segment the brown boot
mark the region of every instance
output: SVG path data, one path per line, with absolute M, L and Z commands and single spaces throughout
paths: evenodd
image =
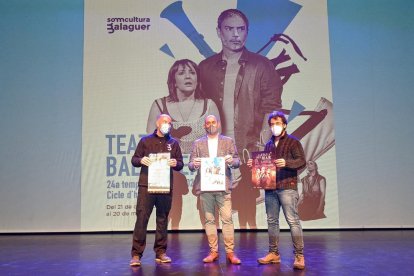
M 281 261 L 280 255 L 276 253 L 272 252 L 269 252 L 265 257 L 257 259 L 258 263 L 263 264 L 280 263 Z
M 303 255 L 295 255 L 295 258 L 293 267 L 296 269 L 301 269 L 301 270 L 305 268 L 305 260 Z
M 203 262 L 206 263 L 210 263 L 215 261 L 218 260 L 219 256 L 218 252 L 211 251 L 208 256 L 203 259 Z
M 227 253 L 226 255 L 226 259 L 229 263 L 239 265 L 237 264 L 241 264 L 241 260 L 232 252 L 231 253 Z

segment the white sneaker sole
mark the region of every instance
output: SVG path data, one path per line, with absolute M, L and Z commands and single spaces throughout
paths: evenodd
M 160 260 L 162 259 L 156 259 L 154 260 L 158 263 L 171 263 L 171 260 L 165 261 Z

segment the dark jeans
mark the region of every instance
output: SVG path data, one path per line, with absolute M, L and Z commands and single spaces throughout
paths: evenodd
M 142 256 L 146 245 L 147 225 L 154 206 L 156 207 L 156 232 L 154 246 L 154 250 L 157 256 L 166 252 L 167 244 L 167 238 L 168 216 L 171 208 L 172 198 L 172 194 L 149 194 L 147 188 L 139 186 L 136 210 L 136 215 L 137 217 L 133 234 L 133 243 L 131 253 L 132 256 Z

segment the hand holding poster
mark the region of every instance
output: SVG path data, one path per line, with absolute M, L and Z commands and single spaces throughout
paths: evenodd
M 149 157 L 151 159 L 151 163 L 148 169 L 148 193 L 170 193 L 170 166 L 168 165 L 168 161 L 170 158 L 170 152 L 166 153 L 158 153 L 150 154 Z
M 276 189 L 276 168 L 272 161 L 271 152 L 260 151 L 258 152 L 252 152 L 252 157 L 253 161 L 252 166 L 252 183 L 255 188 L 257 188 L 269 190 Z
M 201 192 L 208 191 L 225 191 L 225 161 L 224 157 L 212 157 L 210 158 L 201 158 L 201 164 L 200 168 L 201 174 Z

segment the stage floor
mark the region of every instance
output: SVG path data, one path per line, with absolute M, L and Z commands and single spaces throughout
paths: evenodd
M 169 238 L 167 254 L 172 258 L 172 264 L 155 264 L 153 248 L 154 234 L 149 232 L 147 239 L 147 247 L 144 253 L 141 266 L 132 268 L 129 265 L 132 234 L 72 234 L 0 235 L 0 275 L 251 275 L 401 275 L 414 275 L 412 264 L 414 257 L 414 230 L 367 230 L 363 231 L 304 231 L 306 269 L 302 271 L 292 269 L 293 256 L 290 232 L 281 232 L 280 242 L 281 264 L 259 265 L 256 260 L 266 254 L 268 247 L 267 232 L 236 232 L 235 251 L 242 261 L 242 265 L 232 265 L 225 262 L 224 244 L 220 233 L 220 261 L 206 265 L 202 261 L 209 251 L 204 232 L 193 232 L 169 233 Z

